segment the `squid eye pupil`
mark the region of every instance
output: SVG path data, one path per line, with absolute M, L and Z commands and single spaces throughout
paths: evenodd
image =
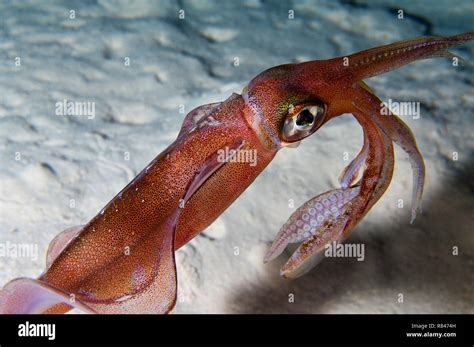
M 309 109 L 303 109 L 297 116 L 296 121 L 296 125 L 301 126 L 306 126 L 311 125 L 314 121 L 314 116 Z
M 322 124 L 324 120 L 326 105 L 319 101 L 314 100 L 314 104 L 309 104 L 298 106 L 298 111 L 296 112 L 293 110 L 289 111 L 285 120 L 284 121 L 282 129 L 282 139 L 289 143 L 299 141 L 315 132 Z

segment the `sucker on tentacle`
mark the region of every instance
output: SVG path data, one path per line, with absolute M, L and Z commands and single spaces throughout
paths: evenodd
M 274 259 L 281 254 L 288 244 L 293 243 L 298 243 L 307 240 L 311 237 L 320 234 L 325 223 L 331 220 L 336 219 L 345 213 L 350 204 L 351 200 L 359 194 L 359 187 L 351 187 L 351 188 L 331 190 L 311 199 L 293 213 L 289 219 L 282 227 L 265 257 L 264 262 L 268 262 Z

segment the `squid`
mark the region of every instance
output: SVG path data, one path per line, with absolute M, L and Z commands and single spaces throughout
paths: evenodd
M 243 90 L 241 95 L 233 93 L 227 100 L 198 107 L 186 115 L 176 140 L 161 153 L 85 225 L 67 229 L 53 239 L 47 252 L 46 269 L 37 279 L 19 278 L 8 282 L 0 292 L 0 313 L 31 313 L 60 314 L 75 308 L 88 313 L 169 313 L 176 304 L 177 282 L 175 252 L 212 223 L 255 179 L 283 147 L 294 147 L 332 119 L 345 114 L 353 115 L 362 128 L 364 137 L 362 149 L 341 174 L 338 187 L 312 198 L 295 211 L 279 232 L 265 257 L 264 262 L 273 261 L 291 244 L 300 244 L 280 271 L 285 278 L 294 278 L 303 275 L 324 258 L 323 248 L 330 242 L 343 242 L 383 194 L 391 182 L 394 166 L 394 142 L 408 154 L 413 173 L 411 223 L 420 210 L 425 176 L 425 166 L 414 136 L 406 124 L 396 115 L 381 115 L 381 101 L 363 81 L 420 59 L 454 56 L 447 49 L 473 39 L 474 31 L 449 37 L 428 37 L 404 41 L 370 49 L 344 57 L 277 66 L 260 73 Z M 235 160 L 238 153 L 255 153 L 254 161 Z

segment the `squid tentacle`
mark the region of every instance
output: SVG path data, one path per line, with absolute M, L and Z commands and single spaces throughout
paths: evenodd
M 366 210 L 367 211 L 377 202 L 386 190 L 390 184 L 393 176 L 394 166 L 395 161 L 394 156 L 393 143 L 391 139 L 384 133 L 380 131 L 383 142 L 383 148 L 385 160 L 380 173 L 377 184 L 367 205 Z
M 361 80 L 381 74 L 418 60 L 436 57 L 451 57 L 454 55 L 446 49 L 460 45 L 467 41 L 474 39 L 474 31 L 448 37 L 430 37 L 407 40 L 391 44 L 373 48 L 360 52 L 348 56 L 349 64 L 341 73 L 349 73 L 354 80 Z M 340 60 L 342 58 L 335 58 Z
M 351 162 L 348 166 L 346 166 L 340 175 L 338 180 L 342 188 L 346 188 L 352 185 L 355 181 L 359 175 L 359 171 L 365 162 L 368 152 L 368 144 L 366 136 L 364 131 L 364 141 L 363 146 L 355 158 Z
M 324 259 L 324 254 L 323 249 L 331 242 L 340 242 L 343 238 L 343 232 L 350 218 L 350 207 L 348 207 L 340 217 L 336 219 L 329 219 L 317 232 L 300 245 L 281 269 L 280 274 L 285 277 L 290 278 L 296 278 L 306 273 Z
M 281 254 L 288 244 L 295 243 L 303 241 L 311 236 L 319 235 L 329 221 L 336 219 L 345 213 L 353 198 L 359 194 L 359 187 L 352 187 L 345 189 L 335 189 L 321 194 L 311 199 L 295 211 L 281 228 L 272 245 L 265 257 L 264 262 L 268 262 L 274 259 Z
M 389 185 L 394 163 L 392 142 L 379 128 L 370 116 L 362 112 L 354 111 L 353 114 L 361 125 L 364 131 L 365 143 L 367 143 L 367 153 L 365 159 L 365 169 L 361 179 L 356 186 L 334 190 L 322 194 L 308 201 L 294 212 L 288 221 L 283 227 L 266 256 L 265 261 L 273 260 L 282 252 L 289 243 L 304 241 L 282 268 L 281 275 L 290 278 L 299 277 L 308 271 L 323 259 L 322 251 L 324 247 L 332 241 L 340 242 L 344 240 L 350 232 L 380 197 Z M 322 215 L 315 213 L 318 207 L 325 206 L 326 210 L 322 209 Z M 363 157 L 359 156 L 361 163 Z
M 387 188 L 391 181 L 394 163 L 393 148 L 392 143 L 389 138 L 385 135 L 374 121 L 367 113 L 353 110 L 352 113 L 362 127 L 367 138 L 368 147 L 368 151 L 363 175 L 360 181 L 360 194 L 354 201 L 354 209 L 351 217 L 346 226 L 344 233 L 344 239 L 348 235 L 353 228 L 365 215 L 380 197 Z
M 383 104 L 381 100 L 369 90 L 365 83 L 360 82 L 360 87 L 356 86 L 355 88 L 357 96 L 353 103 L 357 109 L 370 115 L 386 135 L 399 146 L 408 154 L 413 173 L 412 205 L 411 210 L 411 219 L 410 223 L 414 222 L 417 212 L 422 212 L 421 201 L 424 187 L 425 177 L 425 166 L 423 158 L 417 145 L 416 140 L 412 132 L 406 124 L 396 115 L 381 115 L 380 110 Z

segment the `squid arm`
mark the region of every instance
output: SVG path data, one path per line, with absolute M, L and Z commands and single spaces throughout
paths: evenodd
M 306 273 L 324 258 L 324 248 L 332 242 L 342 242 L 383 193 L 390 183 L 393 166 L 393 147 L 390 140 L 380 130 L 374 121 L 366 114 L 354 109 L 353 114 L 361 125 L 364 131 L 364 147 L 356 159 L 349 165 L 355 168 L 365 164 L 365 169 L 361 179 L 358 184 L 326 192 L 311 199 L 295 211 L 279 232 L 270 249 L 265 256 L 264 262 L 271 261 L 281 254 L 288 244 L 302 242 L 287 262 L 281 269 L 281 275 L 288 278 L 296 278 Z M 352 179 L 353 174 L 345 176 Z
M 347 56 L 349 63 L 344 65 L 343 71 L 349 73 L 352 77 L 352 81 L 360 81 L 392 70 L 415 61 L 437 57 L 446 57 L 451 58 L 457 55 L 448 51 L 448 48 L 460 45 L 474 38 L 474 31 L 447 37 L 426 37 L 398 42 L 391 44 L 373 48 Z
M 387 136 L 404 150 L 408 154 L 413 173 L 413 178 L 411 218 L 410 224 L 414 222 L 417 211 L 421 212 L 421 202 L 425 179 L 425 166 L 423 158 L 417 145 L 416 140 L 412 132 L 404 122 L 397 116 L 393 114 L 389 115 L 381 115 L 380 110 L 383 105 L 381 100 L 371 92 L 369 88 L 363 82 L 359 82 L 359 86 L 355 85 L 356 96 L 353 101 L 353 105 L 359 110 L 372 116 L 372 117 L 379 127 Z
M 370 209 L 386 190 L 392 178 L 394 165 L 393 141 L 409 154 L 413 175 L 413 183 L 411 223 L 415 220 L 417 211 L 421 211 L 421 200 L 425 177 L 425 165 L 413 134 L 405 123 L 395 115 L 382 116 L 380 111 L 383 104 L 362 80 L 394 69 L 417 60 L 435 57 L 454 57 L 447 49 L 473 39 L 474 31 L 449 37 L 434 37 L 409 40 L 364 51 L 345 57 L 331 60 L 333 69 L 329 75 L 333 79 L 341 82 L 337 88 L 344 91 L 338 100 L 333 100 L 333 108 L 341 107 L 341 111 L 331 117 L 347 112 L 353 113 L 364 130 L 364 145 L 354 160 L 344 169 L 339 178 L 342 188 L 319 195 L 310 200 L 294 212 L 280 231 L 265 257 L 264 262 L 277 258 L 289 243 L 302 242 L 281 270 L 282 276 L 292 278 L 301 276 L 323 259 L 323 249 L 331 242 L 342 242 L 354 227 Z M 318 67 L 318 61 L 306 63 L 303 69 L 305 73 L 321 76 L 315 72 Z M 363 164 L 365 166 L 362 177 L 358 183 L 354 183 Z M 343 98 L 351 101 L 348 110 Z M 328 202 L 327 206 L 321 205 L 321 198 Z M 340 64 L 342 58 L 347 60 L 349 64 Z M 324 207 L 319 213 L 315 206 Z
M 342 188 L 346 188 L 350 186 L 354 183 L 358 176 L 361 168 L 365 162 L 368 152 L 368 142 L 364 131 L 364 139 L 363 146 L 355 158 L 351 162 L 348 166 L 346 166 L 342 172 L 339 177 L 339 182 Z

